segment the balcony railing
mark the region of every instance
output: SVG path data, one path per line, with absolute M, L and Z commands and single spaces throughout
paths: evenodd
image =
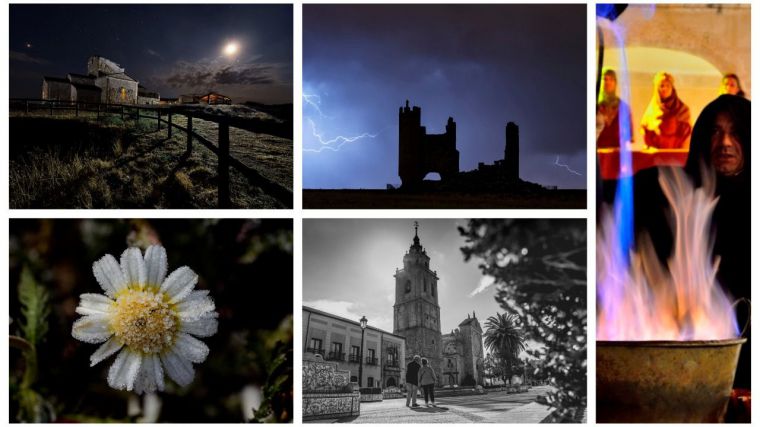
M 344 361 L 345 359 L 345 353 L 339 352 L 329 352 L 327 356 L 326 360 L 337 361 Z
M 361 358 L 358 354 L 349 354 L 348 358 L 348 362 L 353 363 L 359 363 Z
M 367 357 L 365 363 L 368 365 L 377 365 L 378 363 L 378 359 L 375 357 Z
M 318 348 L 312 348 L 310 347 L 305 350 L 309 353 L 319 354 L 323 356 L 324 356 L 325 352 L 324 349 Z
M 398 360 L 389 360 L 391 361 L 386 361 L 386 362 L 385 366 L 388 367 L 395 368 L 399 368 L 399 365 Z

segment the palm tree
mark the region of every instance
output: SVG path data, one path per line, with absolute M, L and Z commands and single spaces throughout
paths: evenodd
M 498 315 L 489 317 L 486 322 L 485 344 L 488 349 L 497 357 L 504 368 L 502 372 L 504 382 L 506 383 L 508 379 L 511 386 L 511 376 L 512 366 L 517 359 L 520 352 L 525 350 L 525 338 L 523 332 L 517 325 L 518 317 L 507 313 L 497 314 Z

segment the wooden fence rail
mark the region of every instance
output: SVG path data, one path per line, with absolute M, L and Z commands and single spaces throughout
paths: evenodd
M 166 124 L 168 138 L 172 137 L 173 129 L 178 129 L 187 135 L 186 156 L 192 154 L 193 142 L 197 141 L 217 156 L 218 192 L 218 207 L 223 208 L 231 208 L 229 173 L 230 166 L 243 174 L 249 181 L 280 202 L 288 208 L 293 207 L 293 194 L 291 190 L 265 177 L 254 169 L 247 166 L 230 155 L 229 127 L 257 133 L 262 133 L 292 139 L 292 125 L 285 123 L 212 114 L 192 107 L 167 105 L 163 106 L 95 103 L 11 98 L 10 103 L 10 111 L 23 110 L 27 114 L 31 111 L 45 111 L 52 115 L 59 110 L 73 111 L 78 118 L 82 112 L 96 112 L 96 120 L 107 115 L 118 115 L 123 119 L 145 119 L 156 120 L 156 132 L 161 131 L 161 123 Z M 218 137 L 216 145 L 193 130 L 193 118 L 218 123 Z M 182 115 L 187 119 L 187 127 L 183 127 L 173 122 L 173 116 Z M 145 115 L 140 112 L 155 112 L 155 115 Z

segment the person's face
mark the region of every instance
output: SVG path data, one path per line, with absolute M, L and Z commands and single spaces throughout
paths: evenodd
M 732 77 L 728 77 L 723 80 L 723 93 L 733 95 L 737 95 L 739 92 L 739 85 L 737 80 Z
M 744 162 L 744 153 L 735 130 L 734 124 L 729 115 L 725 113 L 721 113 L 717 116 L 713 130 L 711 140 L 711 161 L 717 172 L 722 175 L 727 176 L 737 175 L 743 170 Z
M 658 93 L 661 99 L 665 99 L 669 98 L 672 94 L 673 90 L 673 86 L 672 85 L 668 79 L 662 79 L 658 86 Z
M 615 93 L 617 84 L 616 78 L 611 75 L 606 75 L 603 77 L 604 91 L 606 93 Z

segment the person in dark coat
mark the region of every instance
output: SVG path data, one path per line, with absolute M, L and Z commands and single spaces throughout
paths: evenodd
M 417 395 L 417 391 L 419 384 L 418 376 L 421 365 L 420 364 L 421 357 L 419 355 L 415 355 L 412 361 L 407 365 L 406 374 L 406 381 L 407 395 L 406 406 L 418 407 L 420 406 L 416 403 Z
M 716 195 L 719 199 L 714 211 L 712 221 L 715 234 L 714 256 L 721 258 L 716 280 L 729 292 L 732 299 L 751 298 L 751 232 L 751 117 L 751 102 L 745 98 L 737 95 L 721 95 L 703 109 L 695 125 L 685 170 L 697 184 L 701 183 L 700 165 L 705 164 L 716 173 Z M 742 346 L 735 382 L 735 387 L 750 388 L 750 340 Z M 747 306 L 738 306 L 738 322 L 741 329 L 748 323 L 749 312 Z M 749 339 L 749 328 L 745 334 Z

